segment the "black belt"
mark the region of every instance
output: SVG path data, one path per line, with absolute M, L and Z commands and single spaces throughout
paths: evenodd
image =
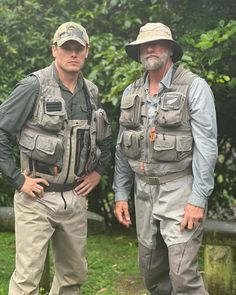
M 61 184 L 57 183 L 50 183 L 49 181 L 49 186 L 44 185 L 44 192 L 62 192 L 69 191 L 75 189 L 75 187 L 77 187 L 81 181 L 76 181 L 72 183 Z

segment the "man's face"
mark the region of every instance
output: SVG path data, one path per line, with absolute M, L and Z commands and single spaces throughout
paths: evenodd
M 62 46 L 52 45 L 52 53 L 55 59 L 56 66 L 61 70 L 65 72 L 72 73 L 77 73 L 81 70 L 88 55 L 88 47 L 85 47 L 75 41 L 72 40 L 65 42 Z
M 148 71 L 158 70 L 159 69 L 166 65 L 169 60 L 171 60 L 170 55 L 171 57 L 172 51 L 170 47 L 167 42 L 161 41 L 154 41 L 152 42 L 145 43 L 140 45 L 140 60 L 145 69 Z

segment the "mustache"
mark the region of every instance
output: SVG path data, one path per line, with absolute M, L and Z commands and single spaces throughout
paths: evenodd
M 159 58 L 159 56 L 157 55 L 150 54 L 152 55 L 147 55 L 143 56 L 144 59 L 155 58 Z

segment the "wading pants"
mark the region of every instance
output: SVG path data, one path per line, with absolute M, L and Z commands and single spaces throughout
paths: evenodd
M 16 248 L 16 268 L 11 277 L 9 289 L 9 295 L 37 295 L 39 292 L 39 284 L 43 270 L 48 247 L 48 243 L 51 238 L 52 242 L 52 248 L 54 256 L 55 268 L 55 273 L 50 293 L 50 295 L 80 295 L 80 285 L 86 280 L 87 266 L 85 255 L 87 231 L 87 209 L 86 198 L 77 195 L 72 191 L 62 193 L 47 192 L 42 199 L 37 198 L 33 200 L 25 194 L 16 192 L 14 198 L 15 222 Z
M 139 243 L 139 263 L 141 272 L 143 276 L 145 285 L 152 295 L 209 295 L 204 286 L 202 278 L 198 270 L 198 252 L 202 242 L 203 226 L 201 222 L 191 231 L 186 229 L 182 233 L 180 230 L 180 223 L 183 217 L 184 211 L 184 207 L 191 192 L 192 186 L 192 176 L 188 175 L 167 183 L 159 185 L 149 185 L 136 177 L 135 182 L 135 200 L 136 216 L 137 232 Z

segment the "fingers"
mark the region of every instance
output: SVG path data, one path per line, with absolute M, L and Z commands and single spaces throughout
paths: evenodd
M 23 173 L 25 177 L 25 181 L 21 189 L 20 190 L 28 195 L 33 198 L 37 198 L 36 197 L 42 198 L 44 194 L 44 189 L 43 185 L 49 186 L 47 185 L 49 185 L 48 181 L 42 178 L 32 178 L 26 175 L 26 173 Z
M 117 201 L 116 204 L 115 208 L 114 213 L 116 217 L 119 222 L 127 227 L 131 224 L 131 221 L 128 208 L 128 203 L 125 201 Z
M 184 212 L 184 216 L 182 222 L 181 220 L 180 229 L 181 231 L 185 230 L 183 229 L 192 230 L 197 227 L 202 220 L 204 215 L 204 209 L 199 207 L 194 206 L 190 204 L 187 204 L 185 207 Z

